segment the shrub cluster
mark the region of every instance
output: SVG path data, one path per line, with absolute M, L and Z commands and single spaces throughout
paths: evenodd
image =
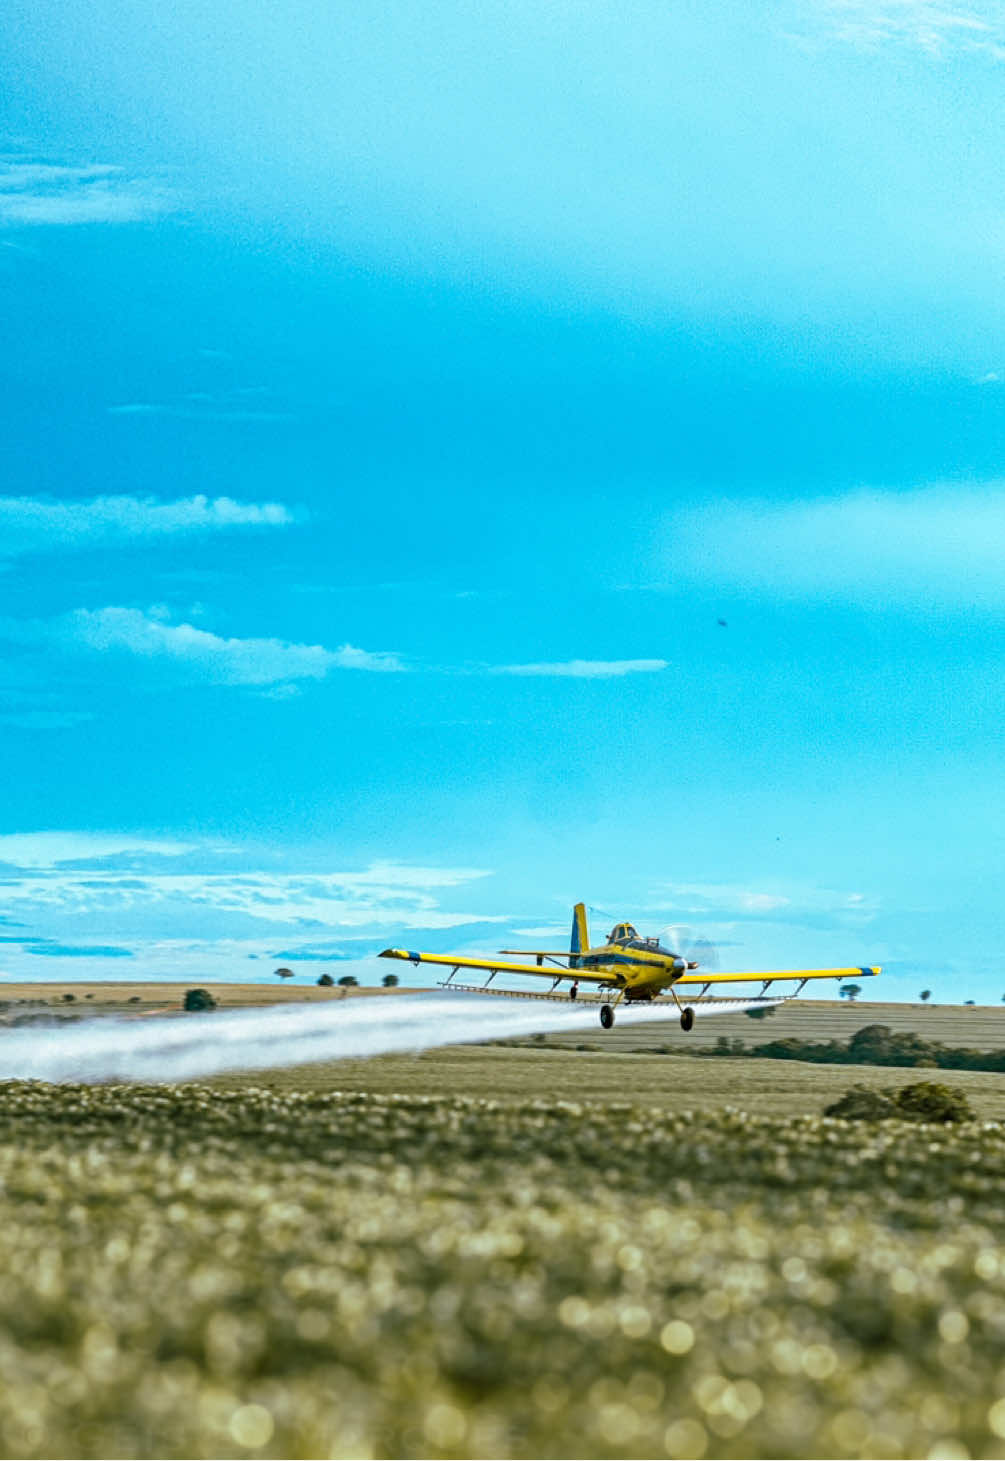
M 997 1455 L 1005 1439 L 1005 1253 L 999 1221 L 1005 1197 L 1005 1137 L 1000 1126 L 858 1125 L 826 1118 L 772 1119 L 637 1106 L 276 1092 L 203 1087 L 88 1087 L 0 1084 L 0 1333 L 3 1337 L 0 1448 L 7 1455 L 669 1457 Z
M 856 1120 L 877 1120 L 894 1119 L 936 1123 L 971 1121 L 975 1117 L 964 1091 L 933 1082 L 922 1082 L 906 1086 L 898 1091 L 891 1088 L 879 1090 L 858 1084 L 854 1085 L 836 1102 L 825 1108 L 825 1116 Z
M 714 1046 L 693 1048 L 692 1053 L 700 1055 L 758 1057 L 830 1064 L 864 1064 L 903 1067 L 990 1071 L 1005 1072 L 1005 1050 L 987 1051 L 948 1045 L 921 1037 L 914 1033 L 899 1033 L 882 1024 L 872 1024 L 859 1030 L 847 1040 L 812 1041 L 789 1037 L 749 1046 L 742 1039 L 719 1037 Z

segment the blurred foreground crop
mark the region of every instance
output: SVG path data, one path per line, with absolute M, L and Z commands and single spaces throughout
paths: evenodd
M 1005 1454 L 1005 1135 L 999 1125 L 936 1126 L 659 1111 L 583 1104 L 157 1087 L 58 1087 L 8 1082 L 0 1087 L 0 1442 L 7 1456 L 1000 1456 Z

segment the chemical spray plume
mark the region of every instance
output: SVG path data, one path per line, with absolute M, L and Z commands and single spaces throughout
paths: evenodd
M 234 1070 L 249 1071 L 418 1050 L 446 1045 L 591 1026 L 598 1020 L 596 1006 L 506 1002 L 458 994 L 352 998 L 319 1008 L 317 1004 L 143 1019 L 96 1018 L 66 1024 L 61 1028 L 19 1029 L 0 1035 L 0 1079 L 32 1079 L 50 1082 L 144 1081 L 167 1082 L 196 1079 Z M 668 1018 L 666 1009 L 619 1009 L 618 1022 L 635 1023 Z

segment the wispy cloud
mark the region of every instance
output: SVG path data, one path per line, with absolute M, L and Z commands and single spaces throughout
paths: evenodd
M 292 643 L 274 638 L 226 638 L 188 623 L 169 623 L 161 612 L 111 606 L 96 610 L 78 609 L 53 622 L 51 633 L 66 644 L 99 653 L 119 652 L 173 664 L 198 681 L 224 685 L 267 686 L 307 679 L 320 680 L 336 669 L 378 672 L 402 672 L 406 667 L 394 653 L 373 653 L 348 644 L 333 650 L 320 645 Z
M 668 662 L 661 659 L 630 659 L 611 661 L 587 660 L 578 659 L 569 661 L 514 664 L 491 667 L 491 673 L 512 676 L 584 678 L 588 679 L 620 677 L 632 674 L 658 672 L 668 668 Z
M 937 58 L 958 51 L 980 53 L 996 61 L 1005 60 L 1005 15 L 998 0 L 964 6 L 938 3 L 934 0 L 812 0 L 789 7 L 787 20 L 796 40 L 807 41 L 826 39 L 869 50 L 891 45 L 909 46 Z
M 667 523 L 668 562 L 677 581 L 686 576 L 707 584 L 724 585 L 786 598 L 797 597 L 871 604 L 896 602 L 926 606 L 1001 606 L 1005 601 L 1005 487 L 997 483 L 980 486 L 943 486 L 903 492 L 862 490 L 835 498 L 790 502 L 720 502 L 674 515 Z
M 311 930 L 311 945 L 328 936 L 359 938 L 405 928 L 440 930 L 504 921 L 501 916 L 454 911 L 441 905 L 442 897 L 489 876 L 483 868 L 433 867 L 379 861 L 361 869 L 289 872 L 256 866 L 253 852 L 124 833 L 53 832 L 0 836 L 0 874 L 5 908 L 29 918 L 33 927 L 17 940 L 33 946 L 71 940 L 82 945 L 92 927 L 129 944 L 134 938 L 179 937 L 245 938 L 275 930 Z
M 652 890 L 650 897 L 656 900 L 650 907 L 665 915 L 668 911 L 676 918 L 683 916 L 726 923 L 754 921 L 815 922 L 822 916 L 842 922 L 858 923 L 867 922 L 875 916 L 878 906 L 874 897 L 862 892 L 787 885 L 784 891 L 777 887 L 753 887 L 735 884 L 669 882 Z
M 193 535 L 247 528 L 288 526 L 294 519 L 290 510 L 279 502 L 247 503 L 224 497 L 212 499 L 202 495 L 170 501 L 122 495 L 75 501 L 56 501 L 32 497 L 0 497 L 0 557 L 114 545 L 182 534 Z
M 209 855 L 218 855 L 219 849 L 180 839 L 152 837 L 126 832 L 111 833 L 57 830 L 0 834 L 0 863 L 24 870 L 54 870 L 70 865 L 101 868 L 108 858 L 115 858 L 117 868 L 134 868 L 138 859 L 181 857 L 199 850 Z
M 108 414 L 119 417 L 132 418 L 165 417 L 198 422 L 215 423 L 275 423 L 286 422 L 294 419 L 290 412 L 276 409 L 262 401 L 269 393 L 264 390 L 244 388 L 221 393 L 193 392 L 180 400 L 171 402 L 130 402 L 112 405 L 107 408 Z
M 335 671 L 361 671 L 377 673 L 406 673 L 420 670 L 439 675 L 598 679 L 664 671 L 669 662 L 659 659 L 630 659 L 614 661 L 578 660 L 507 665 L 455 666 L 408 662 L 394 651 L 371 651 L 346 643 L 336 648 L 269 637 L 226 637 L 186 621 L 176 622 L 167 606 L 153 606 L 146 609 L 113 605 L 95 609 L 79 608 L 49 620 L 0 620 L 0 637 L 27 646 L 55 648 L 63 652 L 108 655 L 127 655 L 172 668 L 180 678 L 195 683 L 251 687 L 267 698 L 279 701 L 296 698 L 299 682 L 322 680 Z M 458 724 L 491 723 L 461 719 Z
M 179 205 L 171 189 L 150 178 L 131 176 L 121 168 L 106 164 L 75 166 L 23 160 L 0 161 L 0 223 L 24 226 L 100 224 L 121 224 L 143 221 L 174 210 Z

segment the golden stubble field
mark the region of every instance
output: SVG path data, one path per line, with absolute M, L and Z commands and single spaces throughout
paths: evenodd
M 488 1045 L 223 1078 L 203 1085 L 60 1087 L 10 1081 L 0 1087 L 0 1445 L 6 1456 L 968 1457 L 1005 1455 L 1005 1113 L 995 1075 Z M 966 1089 L 980 1119 L 959 1128 L 822 1120 L 822 1106 L 853 1081 L 892 1086 L 934 1076 Z M 868 1005 L 848 1033 L 878 1016 Z M 745 1022 L 759 1040 L 769 1023 Z

